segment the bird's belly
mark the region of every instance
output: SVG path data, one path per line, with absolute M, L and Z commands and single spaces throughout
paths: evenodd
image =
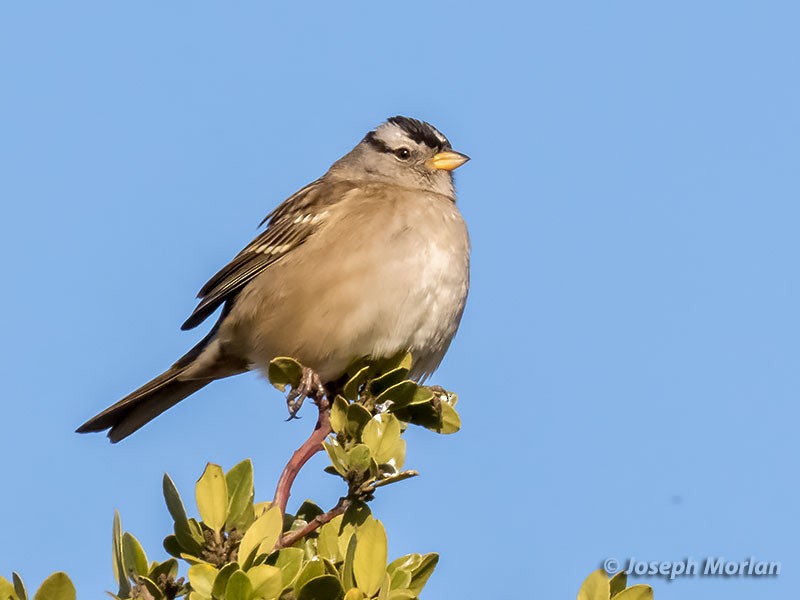
M 318 371 L 324 381 L 338 377 L 352 360 L 362 356 L 383 357 L 410 350 L 415 358 L 414 375 L 423 376 L 437 367 L 458 326 L 468 289 L 468 251 L 466 235 L 445 235 L 441 238 L 425 239 L 412 227 L 388 233 L 385 243 L 354 237 L 335 248 L 322 248 L 311 245 L 298 249 L 290 261 L 274 265 L 242 293 L 253 295 L 254 302 L 237 302 L 235 306 L 260 306 L 248 314 L 225 320 L 236 324 L 236 332 L 220 332 L 258 368 L 263 370 L 275 356 L 290 356 Z M 298 272 L 308 273 L 304 278 L 295 277 Z M 464 226 L 459 217 L 458 223 L 448 225 Z

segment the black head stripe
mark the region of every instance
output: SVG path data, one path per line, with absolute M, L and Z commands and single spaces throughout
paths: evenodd
M 387 153 L 392 153 L 393 151 L 384 141 L 377 137 L 375 131 L 371 131 L 365 136 L 364 141 L 372 146 L 379 151 Z
M 386 121 L 399 127 L 415 142 L 424 144 L 433 149 L 439 151 L 445 150 L 451 148 L 449 141 L 441 134 L 437 135 L 438 131 L 431 125 L 425 122 L 402 116 L 394 116 Z

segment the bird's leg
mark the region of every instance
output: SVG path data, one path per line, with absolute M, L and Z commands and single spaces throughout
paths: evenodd
M 299 384 L 296 388 L 292 388 L 287 396 L 287 405 L 289 413 L 289 420 L 296 418 L 297 413 L 302 406 L 305 399 L 310 397 L 317 405 L 325 395 L 325 388 L 318 374 L 313 370 L 304 366 Z

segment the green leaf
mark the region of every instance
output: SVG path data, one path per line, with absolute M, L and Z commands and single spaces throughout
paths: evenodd
M 320 556 L 329 559 L 335 563 L 341 561 L 343 555 L 339 548 L 338 539 L 339 533 L 343 518 L 343 516 L 339 515 L 320 528 L 317 543 L 317 551 Z
M 253 589 L 253 596 L 255 600 L 274 600 L 280 595 L 283 589 L 283 583 L 281 571 L 276 567 L 268 565 L 260 565 L 247 570 L 247 575 L 251 582 Z
M 599 569 L 592 573 L 586 578 L 578 592 L 577 600 L 608 600 L 610 597 L 610 588 L 608 576 L 605 570 Z
M 443 399 L 438 402 L 430 402 L 423 404 L 413 404 L 403 409 L 397 410 L 395 413 L 400 420 L 427 428 L 438 433 L 447 434 L 454 433 L 460 429 L 460 419 L 452 404 Z
M 298 591 L 297 600 L 342 600 L 344 596 L 344 591 L 338 578 L 332 575 L 323 575 L 310 580 Z
M 400 439 L 397 444 L 392 457 L 386 462 L 393 466 L 397 470 L 402 469 L 405 463 L 406 455 L 406 440 Z M 414 472 L 413 476 L 418 473 Z
M 251 582 L 245 572 L 238 570 L 231 574 L 228 580 L 225 591 L 225 600 L 253 600 L 253 587 Z
M 323 562 L 325 569 L 325 573 L 334 575 L 338 577 L 339 575 L 339 571 L 335 564 L 330 560 L 326 558 L 317 556 Z
M 439 428 L 437 430 L 438 433 L 449 434 L 455 433 L 459 431 L 461 427 L 461 423 L 460 418 L 454 407 L 450 403 L 442 402 L 441 405 L 441 420 Z
M 264 501 L 266 502 L 261 502 L 254 504 L 254 511 L 256 518 L 261 516 L 274 506 L 274 503 L 270 501 Z
M 417 387 L 415 383 L 407 380 L 408 369 L 401 367 L 392 370 L 378 377 L 370 382 L 370 391 L 376 398 L 376 403 L 381 403 L 378 399 L 389 390 L 394 388 L 402 382 L 412 384 L 412 389 Z M 387 399 L 391 399 L 390 395 Z
M 354 571 L 354 560 L 357 541 L 355 534 L 354 533 L 346 540 L 346 550 L 343 554 L 345 556 L 342 567 L 341 580 L 345 588 L 350 588 L 356 586 Z M 342 539 L 340 536 L 340 543 Z
M 12 571 L 12 578 L 14 590 L 19 600 L 28 600 L 28 596 L 26 588 L 23 581 L 18 573 Z
M 360 435 L 361 431 L 366 424 L 372 418 L 372 414 L 360 404 L 355 403 L 348 406 L 347 419 L 347 423 L 345 428 L 347 436 L 354 440 L 360 440 Z
M 299 508 L 295 516 L 296 519 L 300 519 L 307 523 L 311 522 L 315 518 L 320 515 L 324 514 L 325 511 L 319 506 L 310 500 L 305 500 Z
M 364 427 L 362 434 L 363 443 L 367 445 L 376 461 L 380 464 L 388 463 L 392 459 L 399 446 L 401 431 L 400 421 L 393 415 L 384 413 L 374 416 Z
M 282 575 L 284 588 L 291 586 L 297 577 L 302 567 L 305 551 L 301 548 L 290 547 L 282 549 L 270 557 L 270 560 L 274 566 L 280 569 Z
M 403 409 L 404 408 L 428 404 L 432 404 L 434 395 L 433 391 L 429 388 L 418 385 L 414 392 L 413 396 L 408 401 L 405 405 L 406 397 L 400 397 L 399 402 L 394 402 L 389 408 L 390 412 L 395 412 Z
M 357 585 L 369 598 L 377 593 L 383 582 L 386 572 L 388 553 L 388 547 L 386 534 L 383 526 L 379 520 L 370 519 L 363 523 L 356 531 L 356 545 L 353 566 L 353 570 Z
M 125 562 L 123 554 L 123 547 L 121 523 L 120 519 L 119 512 L 115 510 L 112 531 L 112 562 L 114 574 L 119 587 L 118 596 L 125 598 L 130 594 L 131 588 L 129 580 L 125 568 Z
M 197 482 L 195 491 L 198 510 L 204 524 L 218 534 L 224 526 L 228 508 L 228 493 L 225 475 L 223 470 L 219 465 L 208 463 L 201 477 Z
M 369 507 L 366 503 L 354 500 L 344 513 L 341 523 L 339 535 L 339 548 L 342 556 L 346 556 L 350 540 L 356 529 L 372 517 Z M 347 588 L 352 587 L 345 582 Z
M 202 531 L 197 523 L 194 519 L 190 519 L 185 522 L 175 522 L 174 527 L 175 536 L 179 544 L 182 549 L 182 553 L 198 556 L 202 553 L 202 545 L 204 541 L 202 535 Z
M 154 581 L 158 581 L 159 577 L 162 575 L 173 578 L 177 576 L 178 570 L 178 561 L 172 558 L 160 563 L 153 563 L 147 577 Z
M 411 583 L 412 577 L 411 572 L 405 569 L 400 568 L 398 569 L 394 569 L 390 576 L 390 587 L 392 590 L 399 589 L 407 589 Z
M 34 596 L 34 600 L 76 600 L 76 589 L 65 572 L 56 572 L 46 578 Z
M 410 590 L 404 589 L 397 589 L 389 592 L 388 596 L 388 600 L 414 600 L 419 596 Z
M 375 400 L 376 405 L 384 404 L 390 401 L 389 410 L 397 410 L 411 404 L 417 395 L 418 386 L 415 382 L 406 380 L 396 384 L 382 392 Z
M 161 589 L 153 580 L 149 578 L 141 575 L 138 579 L 139 584 L 145 587 L 149 593 L 153 600 L 161 600 L 165 597 Z
M 416 405 L 428 403 L 432 400 L 434 396 L 434 392 L 428 387 L 422 386 L 418 386 L 415 392 L 414 396 L 409 404 L 412 405 Z
M 370 468 L 371 453 L 369 447 L 364 444 L 356 444 L 347 452 L 347 465 L 350 471 L 351 470 L 362 473 L 366 471 Z
M 357 370 L 357 371 L 346 383 L 343 388 L 343 394 L 345 398 L 354 401 L 358 399 L 359 388 L 368 381 L 370 368 L 369 366 L 365 366 Z
M 346 429 L 347 420 L 348 402 L 341 395 L 337 395 L 333 402 L 330 413 L 330 424 L 332 429 L 335 433 L 344 434 Z
M 643 584 L 637 584 L 626 589 L 614 596 L 614 600 L 653 600 L 654 595 L 651 587 Z
M 387 571 L 390 575 L 400 568 L 411 572 L 420 566 L 423 557 L 417 553 L 413 553 L 399 557 L 391 562 L 387 567 Z
M 325 574 L 325 568 L 324 563 L 320 560 L 310 560 L 302 568 L 294 584 L 295 588 L 298 592 L 307 582 L 313 579 Z
M 348 590 L 344 597 L 344 600 L 366 600 L 366 598 L 361 590 L 355 587 Z
M 411 582 L 407 587 L 417 595 L 419 595 L 438 564 L 439 557 L 437 553 L 429 553 L 421 556 L 418 564 L 411 570 L 412 574 Z
M 162 485 L 163 493 L 168 510 L 175 523 L 185 523 L 189 521 L 180 495 L 174 483 L 166 472 L 163 478 Z
M 303 370 L 302 365 L 294 359 L 286 357 L 277 357 L 270 362 L 267 375 L 270 382 L 280 391 L 285 392 L 287 387 L 297 388 L 301 382 Z
M 149 564 L 145 553 L 141 545 L 135 537 L 126 531 L 122 537 L 122 554 L 124 561 L 125 572 L 130 577 L 131 575 L 138 576 L 146 576 L 149 570 L 148 566 Z
M 249 504 L 245 509 L 243 513 L 234 517 L 229 517 L 226 521 L 226 530 L 230 532 L 234 530 L 242 534 L 250 527 L 255 520 L 256 516 L 255 509 L 253 504 Z
M 627 573 L 623 570 L 617 573 L 612 577 L 611 577 L 609 582 L 610 592 L 610 596 L 613 597 L 620 592 L 626 588 L 627 584 Z
M 0 600 L 17 600 L 19 597 L 15 590 L 15 587 L 7 580 L 0 575 Z
M 347 459 L 347 454 L 334 438 L 330 438 L 330 442 L 323 442 L 323 445 L 331 461 L 331 463 L 336 472 L 344 478 L 347 474 L 348 470 Z
M 282 532 L 283 526 L 283 516 L 278 506 L 271 506 L 268 510 L 258 517 L 244 535 L 240 543 L 238 557 L 239 563 L 245 566 L 249 565 L 256 556 L 262 553 L 269 553 L 274 547 Z
M 190 565 L 206 565 L 215 566 L 203 559 L 196 556 L 190 555 L 191 554 L 182 553 L 180 557 L 182 559 Z
M 229 563 L 220 569 L 213 583 L 212 592 L 212 598 L 223 598 L 228 581 L 231 575 L 239 570 L 239 564 L 234 562 L 235 563 Z
M 163 542 L 163 547 L 170 555 L 174 557 L 179 558 L 183 551 L 182 547 L 178 541 L 177 536 L 173 534 L 166 536 Z
M 211 598 L 214 584 L 219 572 L 217 569 L 210 565 L 204 564 L 192 565 L 188 570 L 188 576 L 193 590 L 206 598 Z
M 387 373 L 399 368 L 403 368 L 410 372 L 412 365 L 412 355 L 408 352 L 402 352 L 391 357 L 375 361 L 374 366 L 374 372 L 379 375 Z
M 390 579 L 388 573 L 384 573 L 384 577 L 382 582 L 380 586 L 378 595 L 376 596 L 377 600 L 389 600 L 390 586 Z
M 249 458 L 231 468 L 225 476 L 228 493 L 228 503 L 226 519 L 226 523 L 229 529 L 235 528 L 241 531 L 240 526 L 244 523 L 242 518 L 247 511 L 252 512 L 252 506 L 254 494 L 253 471 L 253 465 Z

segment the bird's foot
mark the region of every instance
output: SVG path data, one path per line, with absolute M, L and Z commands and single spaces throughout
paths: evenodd
M 297 414 L 302 406 L 306 398 L 311 398 L 317 405 L 325 396 L 325 388 L 318 374 L 313 370 L 304 366 L 299 384 L 296 388 L 292 388 L 287 397 L 287 406 L 290 417 L 286 420 L 291 420 L 297 418 Z

